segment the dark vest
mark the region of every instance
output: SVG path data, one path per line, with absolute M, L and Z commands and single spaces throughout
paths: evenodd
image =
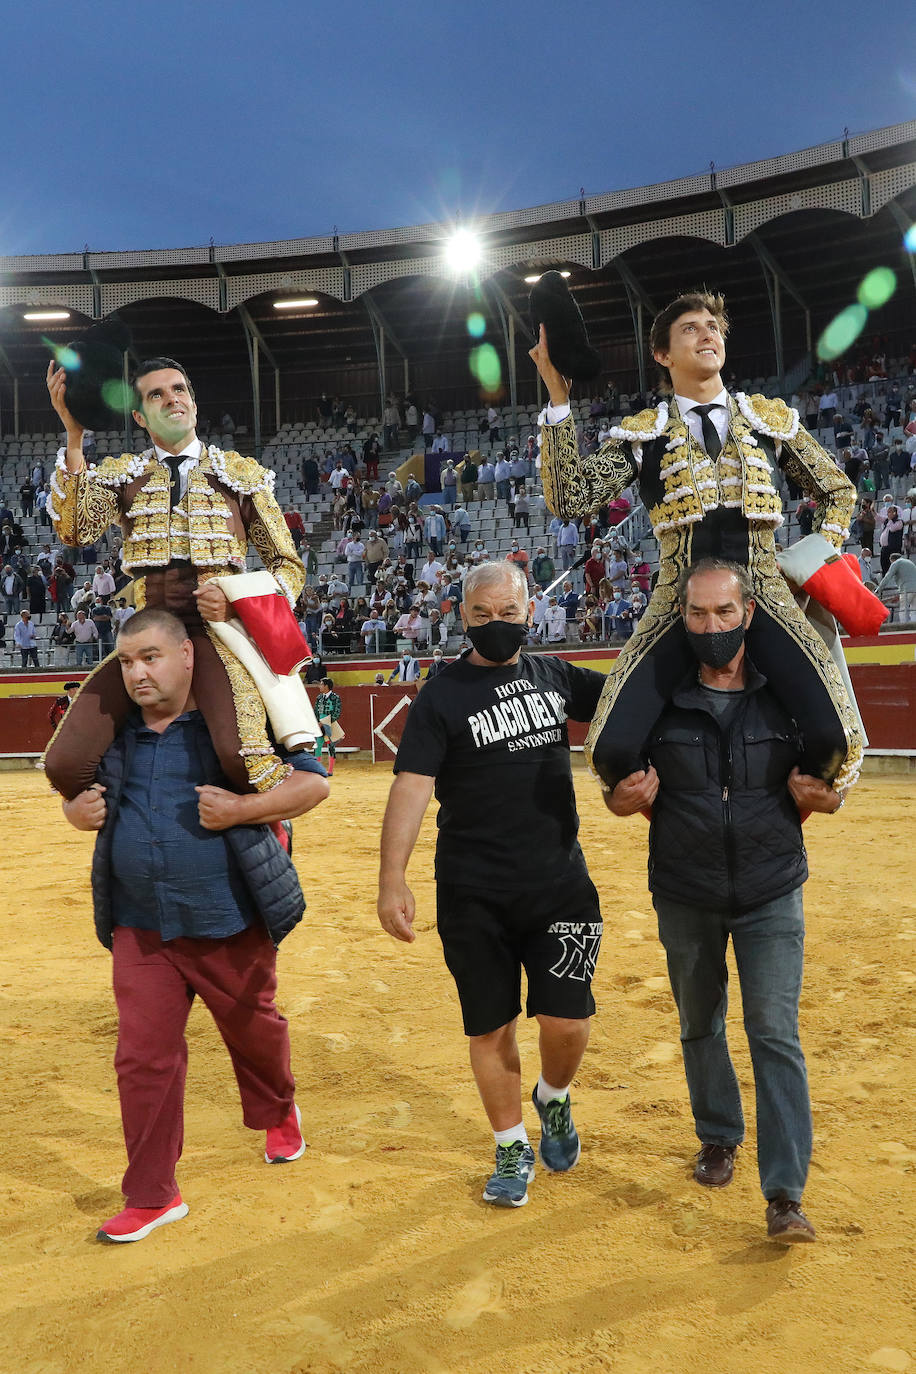
M 761 906 L 802 886 L 808 874 L 799 812 L 785 782 L 799 757 L 801 745 L 796 725 L 766 685 L 765 679 L 748 663 L 749 689 L 724 731 L 706 706 L 696 684 L 696 669 L 678 689 L 651 732 L 648 753 L 662 784 L 653 811 L 650 833 L 649 888 L 655 894 L 712 910 L 746 911 Z

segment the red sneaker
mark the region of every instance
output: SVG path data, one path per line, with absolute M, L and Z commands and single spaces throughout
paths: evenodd
M 265 1160 L 269 1163 L 291 1162 L 301 1157 L 307 1147 L 301 1133 L 301 1112 L 295 1104 L 287 1117 L 279 1126 L 268 1129 L 266 1136 Z
M 127 1208 L 103 1224 L 97 1233 L 97 1238 L 101 1241 L 109 1243 L 124 1243 L 142 1240 L 155 1228 L 183 1218 L 188 1214 L 189 1208 L 182 1201 L 180 1194 L 176 1194 L 170 1203 L 160 1208 Z

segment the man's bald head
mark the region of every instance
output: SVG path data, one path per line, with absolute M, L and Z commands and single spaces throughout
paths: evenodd
M 118 640 L 155 631 L 165 635 L 171 642 L 182 643 L 189 637 L 185 625 L 177 616 L 163 608 L 155 607 L 146 607 L 136 613 L 123 623 L 119 631 Z

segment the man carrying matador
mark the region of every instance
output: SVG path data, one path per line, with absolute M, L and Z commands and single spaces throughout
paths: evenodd
M 653 356 L 671 379 L 671 399 L 622 421 L 593 455 L 580 456 L 569 405 L 570 383 L 550 358 L 549 331 L 543 325 L 531 355 L 550 395 L 541 432 L 542 477 L 546 504 L 564 519 L 591 514 L 636 481 L 660 548 L 659 579 L 639 628 L 617 658 L 586 740 L 586 757 L 606 788 L 645 767 L 647 737 L 674 689 L 696 664 L 678 608 L 677 583 L 681 570 L 705 557 L 718 557 L 749 567 L 758 610 L 747 630 L 748 652 L 799 726 L 805 746 L 799 768 L 843 792 L 858 777 L 863 747 L 861 722 L 840 664 L 800 609 L 787 578 L 826 605 L 851 629 L 850 621 L 874 615 L 873 600 L 840 556 L 855 501 L 855 489 L 822 447 L 799 425 L 797 414 L 782 401 L 747 395 L 729 396 L 721 379 L 728 323 L 722 298 L 705 292 L 680 296 L 655 318 L 649 340 Z M 776 466 L 817 502 L 812 543 L 777 556 L 774 531 L 782 521 L 782 503 L 772 477 Z
M 193 388 L 182 365 L 161 356 L 140 364 L 133 378 L 135 422 L 148 431 L 152 446 L 140 455 L 123 454 L 87 468 L 81 447 L 85 422 L 68 408 L 68 389 L 78 394 L 86 379 L 52 362 L 47 370 L 50 399 L 66 430 L 66 443 L 53 474 L 48 509 L 60 542 L 71 547 L 95 543 L 112 523 L 120 523 L 123 535 L 122 567 L 134 576 L 134 605 L 163 607 L 179 616 L 194 645 L 194 694 L 226 777 L 237 792 L 268 791 L 287 778 L 291 768 L 276 753 L 274 738 L 291 750 L 320 733 L 292 661 L 278 668 L 273 644 L 286 635 L 286 658 L 290 658 L 289 613 L 304 584 L 305 572 L 273 492 L 274 475 L 251 458 L 204 445 L 196 436 L 197 411 Z M 92 784 L 99 763 L 131 709 L 115 654 L 91 673 L 46 750 L 45 767 L 50 781 L 68 800 Z M 266 579 L 267 595 L 234 601 L 251 540 L 267 571 L 247 577 Z M 270 710 L 273 737 L 268 731 L 265 704 L 274 688 L 293 718 L 291 730 L 278 731 L 276 711 Z M 292 659 L 309 657 L 302 643 L 291 648 Z M 268 667 L 256 646 L 267 644 Z M 266 616 L 266 635 L 256 627 Z M 251 634 L 239 628 L 239 615 Z

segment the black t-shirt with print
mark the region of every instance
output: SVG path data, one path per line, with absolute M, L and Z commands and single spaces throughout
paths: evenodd
M 393 771 L 433 776 L 439 806 L 436 876 L 439 881 L 506 890 L 539 885 L 584 870 L 584 858 L 577 839 L 578 822 L 570 763 L 566 718 L 586 722 L 593 718 L 605 677 L 552 656 L 522 654 L 516 665 L 478 668 L 463 656 L 425 686 L 410 706 Z

